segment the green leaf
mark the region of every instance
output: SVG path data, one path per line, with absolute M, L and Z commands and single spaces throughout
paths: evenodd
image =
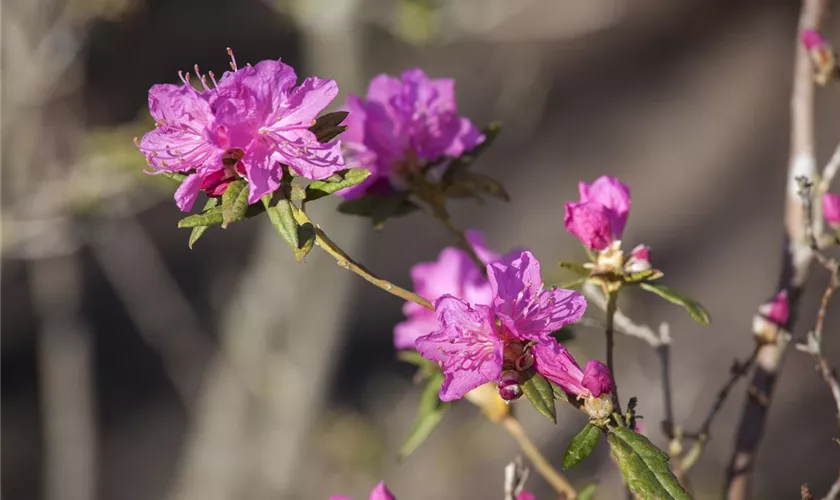
M 316 135 L 317 140 L 321 143 L 325 143 L 331 141 L 349 127 L 340 125 L 349 113 L 345 111 L 339 111 L 323 115 L 317 118 L 315 124 L 308 129 Z
M 290 201 L 286 199 L 280 199 L 276 205 L 268 208 L 267 211 L 271 222 L 277 231 L 294 251 L 299 250 L 299 240 L 298 225 L 294 218 L 292 205 Z
M 557 263 L 561 268 L 569 270 L 579 275 L 588 277 L 591 273 L 591 270 L 586 268 L 582 264 L 571 262 L 565 261 L 561 261 Z
M 443 374 L 439 371 L 432 375 L 421 395 L 418 408 L 418 412 L 409 435 L 405 442 L 399 451 L 399 459 L 401 460 L 407 457 L 423 443 L 442 420 L 444 412 L 448 405 L 440 401 L 438 395 L 443 379 Z
M 220 207 L 215 207 L 207 211 L 199 214 L 195 214 L 182 219 L 178 223 L 178 228 L 192 228 L 200 226 L 206 226 L 219 225 L 223 223 L 222 208 Z
M 487 175 L 465 171 L 460 172 L 456 171 L 452 176 L 444 189 L 444 195 L 457 198 L 476 197 L 480 198 L 479 194 L 485 194 L 504 201 L 509 201 L 510 197 L 501 182 Z
M 305 258 L 314 246 L 316 239 L 316 229 L 313 224 L 309 222 L 307 222 L 297 227 L 298 237 L 298 241 L 299 247 L 294 249 L 294 253 L 297 261 L 303 263 Z
M 553 396 L 555 400 L 560 400 L 565 402 L 569 402 L 569 397 L 567 393 L 558 385 L 552 381 L 549 381 L 551 385 L 552 389 Z
M 649 269 L 647 270 L 623 275 L 623 281 L 629 284 L 636 283 L 642 281 L 653 281 L 659 279 L 665 275 L 660 270 L 654 269 Z
M 179 183 L 186 179 L 187 175 L 183 173 L 177 172 L 167 172 L 165 171 L 160 173 L 161 176 L 168 178 Z
M 209 227 L 210 226 L 195 226 L 190 235 L 188 243 L 189 248 L 192 249 L 194 245 Z M 219 200 L 215 197 L 210 197 L 207 201 L 202 211 L 203 214 L 217 206 Z
M 368 195 L 355 199 L 345 201 L 338 205 L 339 212 L 346 214 L 370 217 L 375 227 L 379 230 L 387 219 L 407 215 L 419 209 L 419 207 L 408 199 L 408 193 L 397 193 L 397 194 L 385 196 L 377 195 Z
M 616 427 L 611 429 L 608 438 L 609 445 L 630 490 L 640 499 L 673 500 L 690 500 L 690 496 L 682 487 L 671 471 L 668 464 L 668 455 L 654 446 L 647 438 L 626 427 Z
M 569 469 L 575 467 L 593 451 L 599 440 L 601 435 L 601 429 L 589 423 L 572 439 L 563 457 L 563 469 Z
M 688 296 L 673 290 L 663 285 L 652 283 L 643 282 L 638 285 L 645 290 L 654 293 L 675 304 L 683 306 L 694 320 L 705 326 L 709 325 L 711 321 L 710 315 L 702 305 L 694 299 Z
M 585 486 L 579 490 L 577 496 L 577 500 L 594 500 L 596 492 L 598 487 L 597 483 L 592 483 Z
M 306 201 L 313 201 L 331 194 L 342 189 L 360 184 L 371 175 L 371 171 L 364 169 L 348 169 L 336 173 L 336 175 L 326 180 L 313 181 L 306 187 L 305 194 Z
M 536 409 L 554 423 L 556 424 L 556 410 L 554 398 L 554 392 L 550 383 L 541 375 L 535 372 L 531 372 L 531 376 L 524 381 L 521 385 L 523 393 L 526 397 Z
M 223 217 L 222 228 L 227 228 L 229 224 L 245 219 L 246 213 L 249 206 L 248 201 L 249 192 L 248 191 L 248 186 L 245 180 L 237 180 L 228 185 L 222 197 L 222 213 Z

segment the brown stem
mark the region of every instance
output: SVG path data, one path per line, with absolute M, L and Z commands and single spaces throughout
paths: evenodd
M 501 421 L 501 424 L 516 441 L 522 450 L 532 463 L 534 467 L 553 488 L 566 499 L 573 500 L 577 499 L 577 492 L 567 479 L 552 466 L 529 437 L 519 421 L 514 416 L 508 416 Z
M 621 408 L 614 368 L 614 318 L 617 308 L 617 291 L 605 291 L 607 298 L 605 335 L 606 337 L 606 361 L 607 365 L 613 385 L 612 398 L 613 405 L 616 411 L 621 415 Z
M 778 290 L 788 290 L 791 311 L 795 311 L 802 286 L 806 280 L 813 253 L 804 232 L 807 217 L 798 197 L 796 177 L 801 176 L 813 179 L 817 175 L 814 151 L 814 88 L 811 63 L 807 52 L 800 42 L 800 35 L 804 29 L 817 29 L 828 0 L 803 0 L 795 44 L 796 54 L 791 105 L 792 120 L 791 135 L 791 156 L 789 161 L 785 218 L 786 237 L 783 263 Z M 738 500 L 747 498 L 752 469 L 762 436 L 775 383 L 787 342 L 784 335 L 778 335 L 776 342 L 761 344 L 756 353 L 756 368 L 753 374 L 749 392 L 736 435 L 735 449 L 727 472 L 727 499 Z M 791 315 L 785 329 L 789 331 L 795 315 Z
M 339 266 L 349 270 L 360 276 L 370 283 L 389 293 L 408 301 L 416 303 L 430 310 L 434 310 L 433 304 L 426 299 L 410 291 L 396 285 L 375 275 L 361 264 L 355 261 L 342 250 L 336 243 L 332 241 L 320 227 L 316 226 L 316 239 L 315 244 L 320 247 L 335 259 Z M 307 215 L 301 210 L 295 210 L 294 214 L 299 223 L 311 223 Z

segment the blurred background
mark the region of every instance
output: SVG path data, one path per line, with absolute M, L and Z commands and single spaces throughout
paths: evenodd
M 635 202 L 624 241 L 649 244 L 668 285 L 696 296 L 713 315 L 713 326 L 700 328 L 681 310 L 654 297 L 626 294 L 620 307 L 639 322 L 672 324 L 676 420 L 696 429 L 728 374 L 732 359 L 750 354 L 752 313 L 777 283 L 788 145 L 788 105 L 799 2 L 700 0 L 238 0 L 6 0 L 2 5 L 2 495 L 6 500 L 321 499 L 340 493 L 364 499 L 375 482 L 384 478 L 400 498 L 501 498 L 504 467 L 518 452 L 513 440 L 466 403 L 455 405 L 429 440 L 402 464 L 394 458 L 411 425 L 419 394 L 410 367 L 394 359 L 391 330 L 401 318 L 400 301 L 341 269 L 317 250 L 300 266 L 264 217 L 208 232 L 191 252 L 172 197 L 173 182 L 141 173 L 146 163 L 131 141 L 151 127 L 146 92 L 153 83 L 176 82 L 178 69 L 225 70 L 229 45 L 241 63 L 281 57 L 304 75 L 334 78 L 345 93 L 363 93 L 371 76 L 420 66 L 433 76 L 456 77 L 460 111 L 480 125 L 499 118 L 505 125 L 500 139 L 477 168 L 504 181 L 513 201 L 453 204 L 460 225 L 482 229 L 497 251 L 527 244 L 545 262 L 585 258 L 575 240 L 562 229 L 562 202 L 577 198 L 577 181 L 612 173 L 631 186 Z M 836 478 L 840 457 L 833 403 L 809 356 L 791 350 L 784 367 L 756 468 L 754 499 L 797 498 L 802 482 L 823 493 Z M 445 231 L 419 214 L 389 223 L 378 233 L 366 221 L 338 214 L 331 200 L 312 205 L 313 218 L 350 254 L 399 285 L 410 286 L 408 268 L 451 244 Z M 619 336 L 617 374 L 625 398 L 635 394 L 650 437 L 664 447 L 658 360 L 645 343 Z M 692 474 L 696 498 L 719 498 L 746 385 L 740 383 L 712 428 L 712 443 Z M 584 423 L 583 415 L 561 408 L 557 427 L 521 403 L 519 416 L 547 456 L 558 466 L 570 438 Z M 600 480 L 599 498 L 622 498 L 620 478 L 603 444 L 584 464 L 568 473 L 575 485 Z M 840 138 L 837 88 L 817 89 L 818 157 L 822 165 Z M 811 327 L 827 277 L 817 270 L 803 300 L 799 333 Z M 580 359 L 603 356 L 603 334 L 582 327 L 568 347 Z M 829 311 L 824 352 L 840 364 L 840 307 Z M 534 472 L 528 486 L 544 499 L 555 496 Z M 824 30 L 837 43 L 840 18 L 834 16 Z M 565 277 L 545 264 L 547 283 Z

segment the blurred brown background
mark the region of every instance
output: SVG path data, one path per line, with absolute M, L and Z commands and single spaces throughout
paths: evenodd
M 176 72 L 197 63 L 220 74 L 227 67 L 226 46 L 234 47 L 239 62 L 281 57 L 300 74 L 337 79 L 343 93 L 363 91 L 370 76 L 419 65 L 432 75 L 456 77 L 460 110 L 480 125 L 499 118 L 506 125 L 497 145 L 479 168 L 505 181 L 512 203 L 458 204 L 455 213 L 462 226 L 481 228 L 498 251 L 526 244 L 545 262 L 584 257 L 562 226 L 562 202 L 576 197 L 576 181 L 613 173 L 632 186 L 634 205 L 625 241 L 649 244 L 668 284 L 696 296 L 713 313 L 712 327 L 698 327 L 679 309 L 649 296 L 626 296 L 621 307 L 640 322 L 671 322 L 677 419 L 693 428 L 701 422 L 734 357 L 749 354 L 751 314 L 775 287 L 781 241 L 792 61 L 799 2 L 711 0 L 394 0 L 9 0 L 3 2 L 2 115 L 2 495 L 6 500 L 319 499 L 342 492 L 362 500 L 375 482 L 384 478 L 400 498 L 501 498 L 504 466 L 518 453 L 513 441 L 466 403 L 456 405 L 429 441 L 403 464 L 393 459 L 413 419 L 418 391 L 411 383 L 411 368 L 395 360 L 390 330 L 401 317 L 399 302 L 313 252 L 306 265 L 298 265 L 265 219 L 209 231 L 191 252 L 187 247 L 188 231 L 178 230 L 170 180 L 142 175 L 144 161 L 130 140 L 150 127 L 145 94 L 153 83 L 177 82 Z M 755 473 L 755 499 L 796 498 L 802 482 L 823 493 L 836 478 L 840 457 L 833 403 L 809 356 L 791 351 L 786 360 Z M 449 241 L 443 230 L 419 214 L 387 225 L 379 234 L 364 221 L 334 213 L 333 202 L 319 202 L 312 217 L 351 254 L 400 285 L 409 286 L 408 267 L 420 260 L 432 260 Z M 617 373 L 624 397 L 638 395 L 649 435 L 662 446 L 658 361 L 646 344 L 619 337 Z M 692 475 L 697 498 L 718 498 L 745 390 L 742 381 L 715 423 L 711 445 Z M 557 428 L 520 404 L 523 421 L 548 457 L 558 465 L 570 437 L 583 425 L 582 416 L 562 410 Z M 601 480 L 600 499 L 621 498 L 621 482 L 604 445 L 569 475 L 576 484 Z M 837 87 L 818 90 L 818 152 L 822 164 L 840 139 Z M 799 333 L 811 326 L 826 278 L 818 272 L 803 300 Z M 569 348 L 582 358 L 602 357 L 603 335 L 583 328 Z M 840 308 L 833 307 L 827 321 L 825 353 L 840 364 Z M 543 498 L 554 498 L 545 483 L 534 473 L 528 485 Z M 824 31 L 838 43 L 840 18 L 833 16 Z M 562 276 L 544 265 L 548 283 Z

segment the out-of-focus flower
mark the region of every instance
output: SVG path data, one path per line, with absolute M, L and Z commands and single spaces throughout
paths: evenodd
M 365 99 L 352 95 L 348 97 L 347 108 L 349 115 L 346 124 L 350 127 L 343 137 L 348 166 L 368 169 L 372 174 L 363 183 L 338 192 L 345 198 L 354 198 L 370 192 L 381 193 L 393 192 L 402 185 L 401 176 L 417 172 L 428 162 L 433 162 L 446 157 L 457 157 L 481 143 L 486 138 L 469 120 L 458 115 L 453 79 L 431 79 L 419 68 L 404 71 L 399 78 L 384 74 L 373 77 Z
M 644 244 L 640 244 L 633 249 L 629 258 L 625 264 L 625 270 L 632 273 L 637 273 L 650 270 L 652 267 L 650 259 L 650 248 Z
M 438 325 L 437 330 L 416 340 L 416 348 L 423 357 L 438 362 L 444 374 L 444 380 L 439 395 L 441 400 L 450 401 L 461 397 L 470 390 L 489 382 L 500 382 L 504 400 L 514 399 L 516 378 L 507 372 L 512 371 L 524 372 L 532 368 L 550 378 L 553 367 L 560 371 L 567 370 L 566 361 L 555 359 L 566 351 L 550 336 L 553 332 L 580 319 L 586 307 L 585 298 L 573 290 L 544 289 L 538 260 L 529 252 L 523 251 L 487 265 L 492 294 L 490 305 L 473 305 L 450 295 L 445 295 L 434 302 Z M 580 394 L 603 391 L 601 374 L 596 370 L 590 373 L 584 385 L 584 374 L 580 373 Z M 538 349 L 547 349 L 542 367 L 537 357 Z M 579 373 L 580 371 L 571 356 L 565 353 Z
M 396 498 L 390 491 L 385 484 L 384 481 L 380 481 L 374 488 L 370 493 L 369 500 L 396 500 Z M 352 498 L 344 496 L 331 496 L 328 500 L 353 500 Z
M 432 301 L 446 294 L 463 299 L 471 304 L 489 305 L 492 297 L 491 286 L 476 264 L 464 250 L 447 246 L 439 255 L 437 261 L 420 263 L 413 266 L 411 272 L 415 292 L 427 299 Z M 396 349 L 413 349 L 417 338 L 436 330 L 438 325 L 435 313 L 409 300 L 403 307 L 403 312 L 408 319 L 396 325 L 394 332 L 394 341 Z M 487 248 L 482 233 L 469 229 L 466 233 L 467 239 L 480 258 L 487 264 L 500 258 L 497 254 Z
M 532 493 L 528 491 L 524 490 L 519 492 L 516 496 L 516 500 L 537 500 L 537 496 Z
M 176 202 L 181 210 L 189 211 L 201 189 L 213 197 L 221 194 L 230 182 L 239 177 L 247 178 L 249 185 L 249 203 L 255 203 L 261 196 L 278 188 L 282 174 L 280 163 L 288 165 L 298 175 L 312 179 L 323 179 L 344 168 L 339 140 L 321 145 L 310 129 L 317 115 L 337 96 L 338 88 L 335 81 L 309 77 L 296 87 L 297 78 L 293 68 L 279 61 L 269 60 L 239 69 L 230 50 L 232 71 L 226 72 L 217 82 L 212 72 L 207 76 L 195 71 L 202 85 L 202 90 L 193 89 L 189 81 L 189 74 L 181 75 L 182 85 L 161 84 L 153 86 L 149 92 L 149 107 L 157 127 L 137 142 L 151 169 L 150 173 L 179 172 L 189 174 L 175 193 Z
M 760 312 L 769 320 L 778 326 L 783 327 L 787 322 L 789 318 L 789 304 L 788 295 L 786 290 L 782 290 L 775 296 L 773 300 L 764 304 L 760 308 Z
M 621 239 L 630 209 L 631 201 L 629 189 L 616 178 L 608 176 L 602 176 L 591 185 L 581 182 L 579 185 L 580 201 L 575 203 L 566 203 L 564 222 L 566 229 L 575 236 L 587 247 L 593 250 L 603 250 L 611 245 L 615 241 Z
M 835 229 L 840 229 L 840 196 L 830 193 L 824 193 L 822 200 L 822 207 L 824 218 L 831 227 Z

